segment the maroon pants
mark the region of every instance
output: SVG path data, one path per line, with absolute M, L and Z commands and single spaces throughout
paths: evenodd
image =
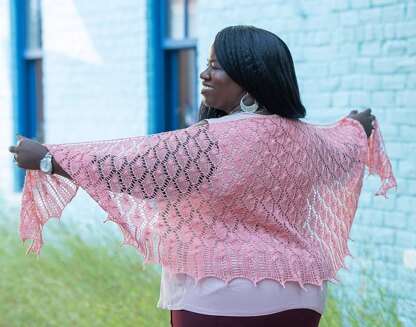
M 177 310 L 171 311 L 171 327 L 232 327 L 236 326 L 241 327 L 266 327 L 270 326 L 277 327 L 318 327 L 321 316 L 318 312 L 307 309 L 293 309 L 269 315 L 250 317 L 240 317 L 214 316 L 195 313 L 183 310 Z

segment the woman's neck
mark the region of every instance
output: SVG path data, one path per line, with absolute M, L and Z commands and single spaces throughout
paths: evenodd
M 273 114 L 266 109 L 267 108 L 262 107 L 260 108 L 254 112 L 252 112 L 256 114 L 267 115 L 271 115 Z M 230 115 L 235 114 L 241 112 L 245 112 L 240 108 L 242 107 L 238 106 L 237 107 L 231 110 L 228 114 Z

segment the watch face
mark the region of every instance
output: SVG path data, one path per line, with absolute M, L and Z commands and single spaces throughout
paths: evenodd
M 43 172 L 50 172 L 52 167 L 52 163 L 49 161 L 42 160 L 40 163 L 40 167 Z

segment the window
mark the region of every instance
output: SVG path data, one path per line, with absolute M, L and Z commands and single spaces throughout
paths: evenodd
M 152 2 L 152 24 L 153 36 L 151 45 L 153 58 L 154 81 L 153 86 L 153 110 L 151 110 L 149 129 L 151 133 L 177 129 L 189 126 L 196 122 L 199 108 L 197 104 L 197 87 L 196 42 L 197 28 L 196 24 L 197 4 L 196 0 L 161 0 Z
M 42 81 L 43 77 L 42 72 L 42 38 L 41 7 L 40 0 L 26 0 L 26 46 L 24 56 L 28 70 L 26 77 L 28 82 L 28 109 L 29 113 L 27 117 L 31 138 L 32 137 L 43 143 L 44 141 L 43 100 L 43 92 Z
M 15 132 L 23 135 L 29 138 L 44 142 L 43 92 L 42 83 L 42 36 L 41 5 L 40 0 L 17 0 L 11 2 L 11 16 L 13 21 L 11 38 L 13 43 L 13 53 L 12 58 L 15 69 L 15 73 L 13 79 L 14 109 L 15 115 L 14 128 Z M 16 190 L 20 190 L 23 183 L 23 176 L 24 172 L 16 168 L 15 181 Z
M 196 24 L 197 6 L 196 0 L 168 0 L 167 13 L 167 26 L 166 37 L 170 39 L 178 39 L 195 38 L 197 35 L 197 26 Z

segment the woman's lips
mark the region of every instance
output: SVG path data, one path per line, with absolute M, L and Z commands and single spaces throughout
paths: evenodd
M 201 90 L 201 94 L 204 94 L 214 89 L 213 88 L 213 87 L 207 85 L 203 85 Z

